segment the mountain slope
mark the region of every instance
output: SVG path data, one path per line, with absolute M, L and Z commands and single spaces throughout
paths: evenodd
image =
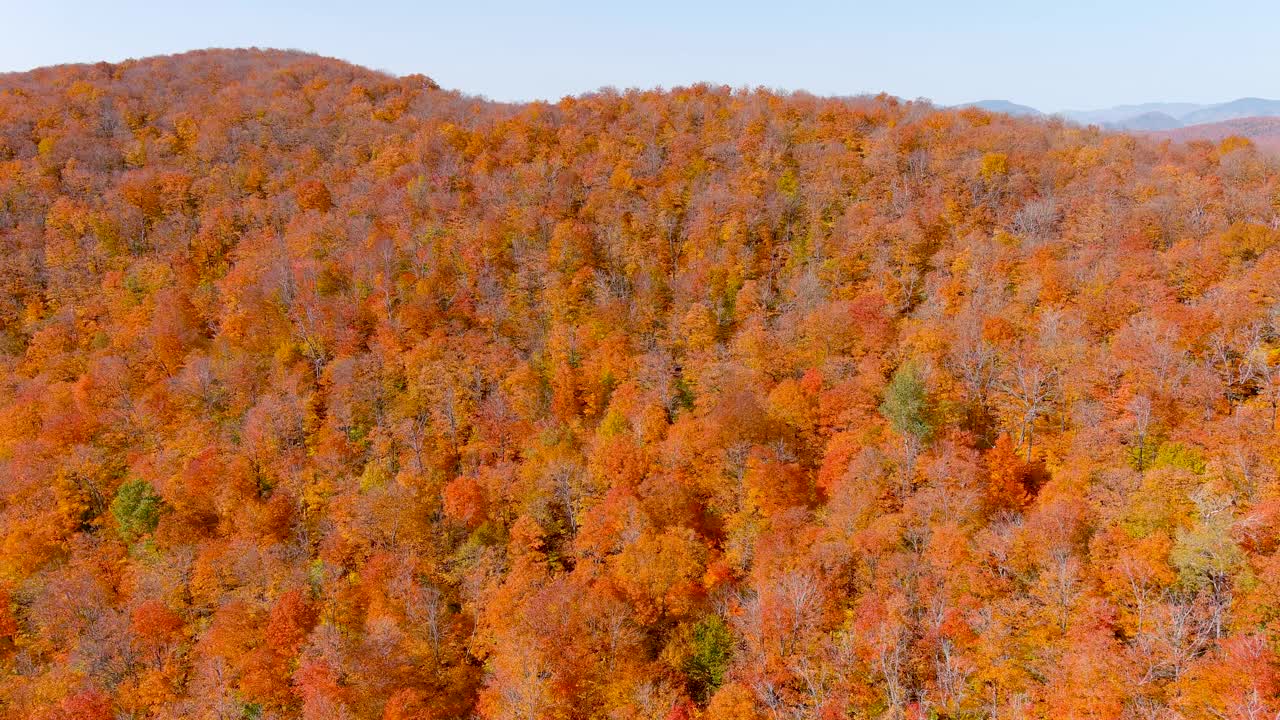
M 1219 141 L 1230 136 L 1236 136 L 1248 138 L 1261 148 L 1274 152 L 1280 150 L 1280 117 L 1252 117 L 1190 126 L 1150 134 L 1154 137 L 1166 138 L 1182 142 L 1193 140 Z
M 1234 101 L 1206 107 L 1187 114 L 1180 118 L 1185 125 L 1196 125 L 1252 117 L 1266 117 L 1280 115 L 1280 100 L 1272 100 L 1257 98 L 1242 98 Z
M 1072 121 L 1086 125 L 1094 124 L 1111 129 L 1134 130 L 1165 130 L 1179 127 L 1253 117 L 1280 115 L 1280 101 L 1257 98 L 1243 98 L 1228 102 L 1208 105 L 1186 103 L 1149 103 L 1083 111 L 1065 110 L 1054 114 Z M 1004 112 L 1015 115 L 1043 115 L 1039 110 L 1003 100 L 993 100 L 971 104 L 995 112 Z
M 1151 111 L 1117 121 L 1110 125 L 1118 129 L 1131 130 L 1164 130 L 1181 127 L 1182 123 L 1176 118 L 1162 112 Z
M 1005 100 L 984 100 L 957 106 L 963 108 L 970 107 L 977 108 L 993 112 L 1005 113 L 1014 116 L 1026 116 L 1035 117 L 1043 115 L 1040 111 L 1032 107 L 1018 104 Z
M 1082 111 L 1074 110 L 1063 111 L 1059 114 L 1073 121 L 1085 124 L 1124 124 L 1132 119 L 1152 113 L 1159 113 L 1176 119 L 1184 116 L 1191 112 L 1204 108 L 1206 106 L 1192 103 L 1169 103 L 1156 102 L 1152 103 L 1121 105 L 1103 109 Z
M 701 85 L 667 91 L 604 91 L 551 103 L 501 105 L 312 55 L 263 51 L 213 51 L 119 63 L 49 68 L 0 80 L 0 719 L 767 720 L 774 718 L 1275 717 L 1280 626 L 1280 371 L 1278 165 L 1252 148 L 1218 149 L 891 98 L 838 99 Z

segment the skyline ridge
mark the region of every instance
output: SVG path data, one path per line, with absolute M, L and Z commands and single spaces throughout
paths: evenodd
M 1179 112 L 1167 112 L 1175 118 L 1186 116 L 1202 110 L 1250 102 L 1272 104 L 1280 108 L 1280 99 L 1266 97 L 1262 94 L 1248 94 L 1221 101 L 1153 100 L 1112 104 L 1075 105 L 1047 111 L 1039 105 L 1012 99 L 1013 95 L 1001 96 L 995 95 L 959 102 L 946 102 L 924 95 L 912 96 L 887 90 L 853 90 L 834 92 L 822 92 L 804 87 L 775 86 L 762 83 L 737 84 L 710 79 L 701 79 L 678 84 L 623 85 L 608 84 L 558 97 L 541 97 L 524 100 L 503 100 L 463 86 L 441 86 L 470 96 L 501 103 L 523 104 L 538 102 L 553 103 L 563 98 L 587 95 L 604 90 L 670 90 L 697 85 L 726 86 L 736 89 L 764 88 L 772 91 L 806 93 L 821 97 L 860 97 L 884 94 L 904 100 L 924 100 L 942 108 L 980 107 L 999 112 L 1004 111 L 987 106 L 1004 105 L 1046 117 L 1059 116 L 1072 118 L 1103 113 L 1123 112 L 1137 115 L 1155 110 L 1162 112 L 1169 108 L 1184 108 Z M 130 56 L 115 60 L 92 60 L 57 62 L 25 68 L 0 70 L 0 78 L 44 71 L 66 66 L 109 64 L 116 65 L 191 54 L 257 52 L 292 54 L 342 63 L 367 71 L 399 78 L 414 75 L 424 75 L 435 78 L 427 67 L 402 72 L 302 47 L 255 45 L 195 47 L 176 51 Z M 1253 117 L 1253 115 L 1239 115 L 1235 117 Z

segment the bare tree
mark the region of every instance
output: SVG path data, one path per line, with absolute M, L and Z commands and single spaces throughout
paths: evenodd
M 998 382 L 999 390 L 1010 402 L 1014 410 L 1014 417 L 1018 427 L 1018 442 L 1026 448 L 1026 461 L 1032 461 L 1035 424 L 1040 417 L 1049 411 L 1056 392 L 1056 369 L 1048 368 L 1022 355 L 1008 368 Z
M 1137 471 L 1142 472 L 1145 466 L 1145 450 L 1147 438 L 1152 418 L 1152 405 L 1150 397 L 1146 395 L 1137 395 L 1129 403 L 1127 408 L 1132 418 L 1133 428 L 1138 441 L 1137 465 Z
M 1056 201 L 1051 196 L 1030 201 L 1015 213 L 1012 225 L 1012 229 L 1019 235 L 1029 240 L 1035 245 L 1048 239 L 1058 223 L 1059 213 Z

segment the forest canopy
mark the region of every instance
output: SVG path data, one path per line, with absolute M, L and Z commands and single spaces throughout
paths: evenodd
M 695 720 L 837 718 L 1262 718 L 1280 714 L 1280 249 L 1280 163 L 1241 138 L 1182 144 L 885 96 L 838 98 L 701 85 L 664 91 L 606 90 L 553 103 L 501 104 L 300 52 L 218 51 L 0 75 L 0 718 L 48 720 L 342 718 L 393 720 Z

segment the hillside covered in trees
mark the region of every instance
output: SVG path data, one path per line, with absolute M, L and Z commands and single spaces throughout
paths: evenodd
M 1280 710 L 1280 164 L 1241 139 L 1181 144 L 885 97 L 840 99 L 701 86 L 658 92 L 604 91 L 551 104 L 503 105 L 306 54 L 259 51 L 213 51 L 0 76 L 0 719 L 754 720 L 865 718 L 1273 718 Z

